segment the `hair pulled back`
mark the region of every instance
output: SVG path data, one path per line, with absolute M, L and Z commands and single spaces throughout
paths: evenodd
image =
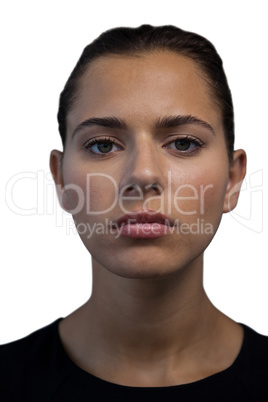
M 84 49 L 63 90 L 60 96 L 58 115 L 59 130 L 64 148 L 65 147 L 66 137 L 66 118 L 73 105 L 78 94 L 79 83 L 89 63 L 100 56 L 115 55 L 136 56 L 156 50 L 168 50 L 188 57 L 195 61 L 203 73 L 211 92 L 215 105 L 222 114 L 222 120 L 229 159 L 231 162 L 233 153 L 234 141 L 234 115 L 232 98 L 221 59 L 212 43 L 205 38 L 197 34 L 185 31 L 174 26 L 160 26 L 156 27 L 149 25 L 143 25 L 137 28 L 121 27 L 108 30 L 104 32 Z

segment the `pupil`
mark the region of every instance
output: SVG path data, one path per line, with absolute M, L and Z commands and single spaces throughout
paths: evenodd
M 186 139 L 187 140 L 177 140 L 175 141 L 175 145 L 178 150 L 184 151 L 189 149 L 190 145 L 190 141 Z
M 99 151 L 105 153 L 109 152 L 110 150 L 111 152 L 112 146 L 114 144 L 107 142 L 105 143 L 99 143 L 97 146 Z

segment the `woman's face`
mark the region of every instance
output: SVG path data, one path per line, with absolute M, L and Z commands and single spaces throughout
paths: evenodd
M 153 278 L 173 273 L 202 257 L 203 252 L 215 234 L 225 207 L 230 185 L 230 170 L 221 117 L 201 72 L 191 59 L 167 51 L 152 53 L 137 57 L 102 57 L 91 63 L 80 81 L 77 99 L 67 119 L 67 142 L 62 164 L 58 163 L 57 183 L 66 187 L 62 205 L 72 213 L 82 240 L 96 262 L 117 275 L 134 278 Z M 159 224 L 162 218 L 153 212 L 163 213 L 170 220 L 165 225 Z M 122 226 L 130 216 L 134 217 L 130 225 Z M 60 154 L 54 151 L 55 159 L 60 159 Z M 150 224 L 146 212 L 153 217 Z M 118 221 L 122 216 L 124 221 Z

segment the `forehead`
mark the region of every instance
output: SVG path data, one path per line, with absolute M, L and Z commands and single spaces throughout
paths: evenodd
M 167 115 L 193 115 L 207 121 L 216 128 L 221 124 L 221 117 L 207 83 L 205 76 L 196 63 L 190 58 L 166 51 L 156 51 L 136 56 L 109 56 L 101 57 L 91 62 L 78 83 L 77 98 L 67 118 L 68 131 L 72 131 L 81 121 L 91 117 L 113 116 L 123 119 L 132 127 L 150 126 L 155 120 Z

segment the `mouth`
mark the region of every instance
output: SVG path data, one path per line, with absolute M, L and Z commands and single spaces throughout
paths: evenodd
M 149 210 L 151 211 L 139 211 L 128 214 L 122 216 L 116 221 L 112 224 L 112 228 L 116 230 L 118 234 L 124 236 L 138 239 L 155 238 L 170 234 L 173 232 L 176 225 L 174 220 L 167 216 L 162 214 L 155 211 Z

